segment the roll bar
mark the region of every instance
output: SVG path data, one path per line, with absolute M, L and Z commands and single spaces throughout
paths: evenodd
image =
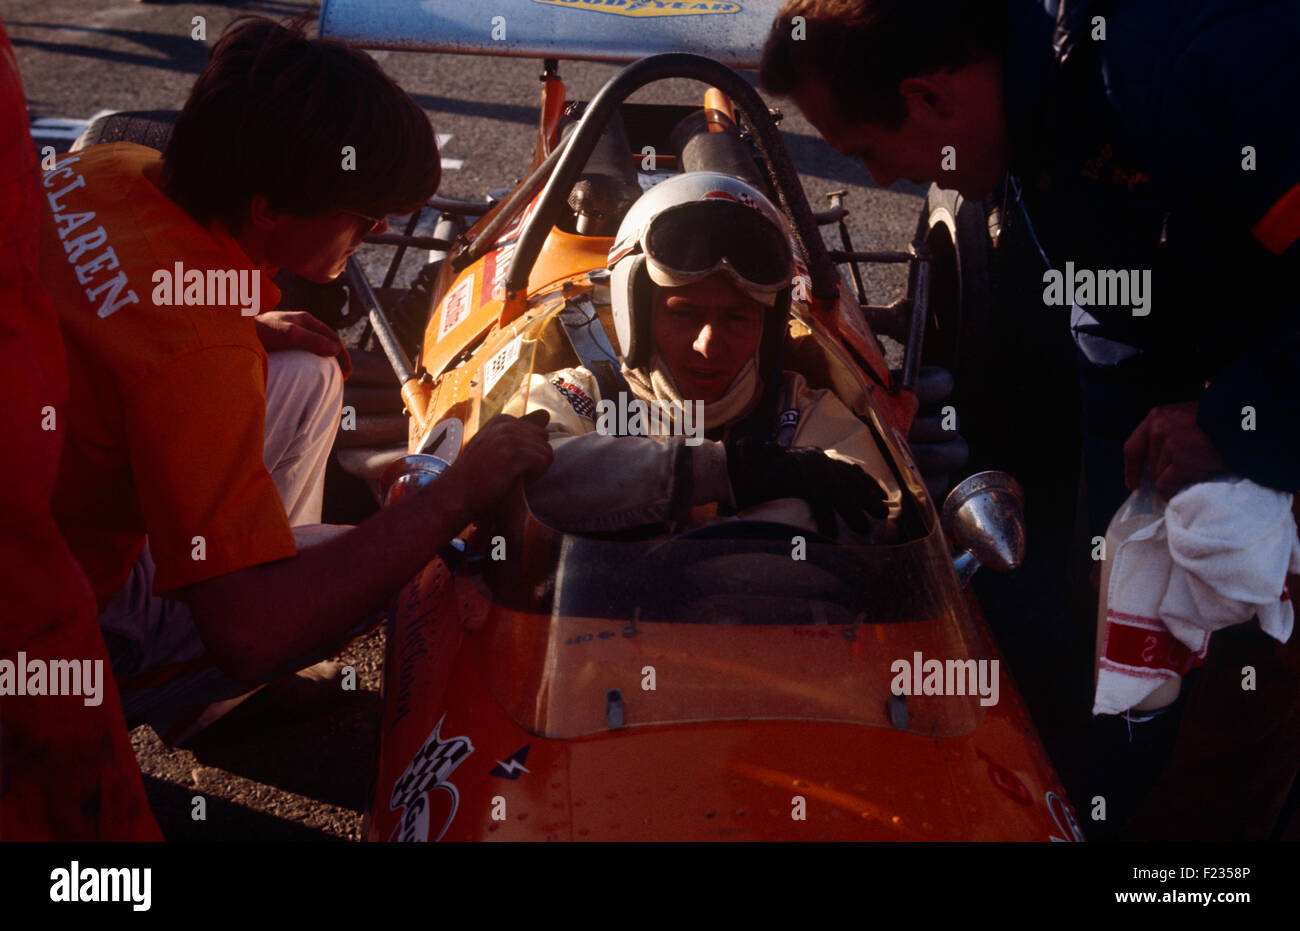
M 735 71 L 706 57 L 685 53 L 668 53 L 647 57 L 629 65 L 610 79 L 591 101 L 566 146 L 541 195 L 538 208 L 523 227 L 505 282 L 507 300 L 515 300 L 524 295 L 530 274 L 551 229 L 555 226 L 571 191 L 615 109 L 634 92 L 649 83 L 669 78 L 689 78 L 714 86 L 727 95 L 741 112 L 755 137 L 755 141 L 780 206 L 796 230 L 812 279 L 812 294 L 817 300 L 832 304 L 838 296 L 838 274 L 821 237 L 819 228 L 768 108 L 756 92 Z

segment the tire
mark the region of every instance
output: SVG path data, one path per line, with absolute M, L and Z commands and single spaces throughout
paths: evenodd
M 73 152 L 90 146 L 118 142 L 132 142 L 162 151 L 166 147 L 179 112 L 174 110 L 126 111 L 107 115 L 94 120 L 72 146 Z M 342 282 L 314 283 L 286 270 L 280 270 L 273 280 L 282 292 L 281 307 L 297 310 L 305 310 L 335 329 L 356 322 L 346 317 L 348 291 Z
M 153 111 L 127 111 L 106 115 L 93 121 L 71 147 L 72 152 L 94 145 L 118 142 L 132 142 L 162 151 L 166 145 L 179 112 L 174 110 L 157 110 Z
M 1053 498 L 1054 520 L 1071 522 L 1073 504 L 1065 485 L 1076 487 L 1077 455 L 1080 431 L 1077 378 L 1067 319 L 1041 303 L 1043 262 L 1013 204 L 1000 219 L 1002 233 L 996 249 L 990 234 L 990 212 L 1001 199 L 1000 191 L 981 203 L 966 201 L 959 193 L 931 186 L 917 227 L 932 253 L 932 297 L 922 361 L 950 369 L 956 381 L 951 403 L 956 408 L 960 431 L 971 447 L 970 470 L 1003 469 L 1014 474 L 1039 506 Z
M 928 247 L 931 257 L 930 297 L 922 354 L 922 366 L 939 366 L 951 374 L 954 384 L 951 394 L 941 403 L 956 408 L 959 430 L 972 450 L 972 470 L 981 464 L 978 453 L 990 444 L 986 437 L 986 425 L 996 414 L 990 410 L 987 371 L 994 349 L 994 271 L 985 204 L 969 202 L 958 193 L 931 185 L 918 222 L 917 239 Z

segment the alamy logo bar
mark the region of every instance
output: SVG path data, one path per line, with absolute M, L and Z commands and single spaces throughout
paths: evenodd
M 77 860 L 73 860 L 68 868 L 57 868 L 51 871 L 50 900 L 56 902 L 130 902 L 134 911 L 148 911 L 151 906 L 151 868 L 82 868 Z

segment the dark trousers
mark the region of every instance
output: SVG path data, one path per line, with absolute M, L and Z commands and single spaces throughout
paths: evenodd
M 1294 635 L 1283 645 L 1264 634 L 1253 621 L 1214 633 L 1207 660 L 1185 697 L 1181 723 L 1171 757 L 1125 832 L 1125 840 L 1267 840 L 1284 830 L 1278 822 L 1300 768 L 1300 639 Z M 1255 669 L 1255 691 L 1243 690 L 1243 666 Z

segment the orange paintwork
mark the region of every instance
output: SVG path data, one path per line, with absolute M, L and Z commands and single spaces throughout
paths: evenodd
M 433 563 L 405 592 L 388 647 L 389 679 L 377 800 L 371 815 L 370 839 L 389 839 L 400 826 L 403 809 L 390 807 L 392 785 L 439 722 L 443 740 L 468 735 L 474 748 L 447 778 L 459 794 L 454 813 L 449 791 L 428 792 L 431 840 L 448 819 L 445 840 L 627 840 L 960 841 L 1077 839 L 1060 786 L 1033 736 L 1033 727 L 1018 696 L 1008 686 L 971 735 L 938 739 L 882 727 L 803 721 L 726 721 L 627 728 L 578 739 L 550 740 L 528 732 L 507 715 L 481 675 L 488 658 L 476 633 L 484 613 L 495 609 L 464 579 L 450 583 L 441 563 Z M 491 774 L 498 765 L 527 745 L 526 772 L 513 780 Z M 789 628 L 767 628 L 777 643 Z
M 564 83 L 556 76 L 551 75 L 544 78 L 541 99 L 537 149 L 533 167 L 540 164 L 559 142 L 559 122 L 563 112 L 566 95 Z
M 427 382 L 413 383 L 413 395 L 407 398 L 407 408 L 411 413 L 411 448 L 416 449 L 420 441 L 454 405 L 469 400 L 473 386 L 464 375 L 481 367 L 502 340 L 494 340 L 492 330 L 498 330 L 505 301 L 500 288 L 492 285 L 506 274 L 502 257 L 511 254 L 512 246 L 495 250 L 454 277 L 443 275 L 438 282 L 438 305 L 425 335 L 422 365 L 434 377 Z M 529 276 L 528 292 L 531 296 L 547 291 L 563 280 L 583 276 L 589 269 L 602 267 L 612 239 L 607 238 L 581 237 L 554 228 L 546 241 L 542 253 Z M 444 335 L 441 331 L 449 296 L 459 288 L 464 288 L 470 297 L 470 312 Z M 454 373 L 440 374 L 467 346 L 483 339 L 473 363 Z M 501 235 L 503 240 L 512 238 L 517 232 L 508 229 Z
M 722 114 L 733 127 L 736 122 L 734 106 L 728 97 L 721 91 L 716 88 L 711 87 L 706 91 L 704 105 L 706 112 L 714 111 L 709 117 L 709 132 L 721 132 L 723 127 L 715 125 L 718 121 L 717 114 Z

